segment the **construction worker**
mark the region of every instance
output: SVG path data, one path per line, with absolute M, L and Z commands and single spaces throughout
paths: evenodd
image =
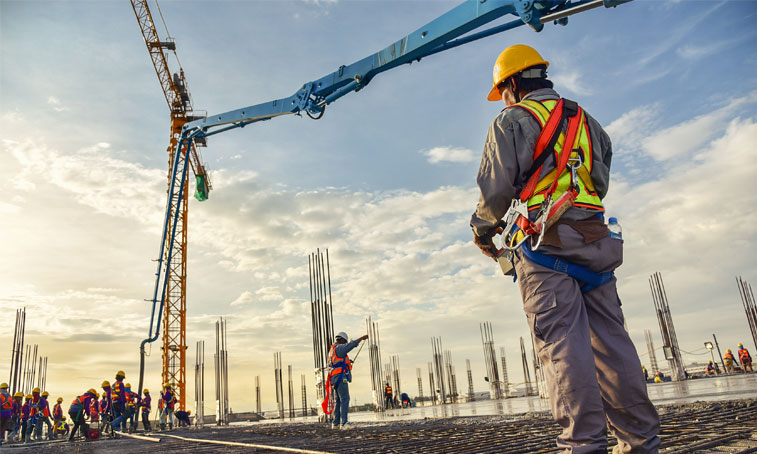
M 85 439 L 89 439 L 88 428 L 85 422 L 85 415 L 90 417 L 91 411 L 91 401 L 98 398 L 95 389 L 90 389 L 85 393 L 77 397 L 70 405 L 68 412 L 74 425 L 67 441 L 72 442 L 78 429 L 81 428 L 81 433 L 84 435 Z
M 102 433 L 109 433 L 113 437 L 113 432 L 111 423 L 113 419 L 112 406 L 112 390 L 109 381 L 106 380 L 102 382 L 101 387 L 103 389 L 102 398 L 99 404 L 100 406 L 100 412 L 102 424 Z
M 5 438 L 5 433 L 11 424 L 13 409 L 13 399 L 9 392 L 9 385 L 3 382 L 0 386 L 0 446 Z
M 25 401 L 21 408 L 21 432 L 20 437 L 21 441 L 25 442 L 29 441 L 30 428 L 31 406 L 31 402 L 34 397 L 30 394 L 25 395 Z
M 188 427 L 192 425 L 191 424 L 189 417 L 192 411 L 188 411 L 180 410 L 174 413 L 178 421 L 177 423 L 178 427 L 182 427 L 184 426 Z
M 131 387 L 130 383 L 125 383 L 126 401 L 126 407 L 128 416 L 127 418 L 129 421 L 129 432 L 132 433 L 136 431 L 138 419 L 138 398 L 137 394 L 131 391 Z
M 53 438 L 57 438 L 55 429 L 58 425 L 63 417 L 62 404 L 63 400 L 62 397 L 58 397 L 52 411 L 53 423 L 53 428 L 52 435 L 53 433 Z
M 52 439 L 52 432 L 53 426 L 50 420 L 51 413 L 50 410 L 48 400 L 49 393 L 46 391 L 41 393 L 37 406 L 37 420 L 35 426 L 36 440 L 42 440 L 43 436 L 42 432 L 43 424 L 46 426 L 46 432 L 48 436 L 48 439 Z
M 151 410 L 151 398 L 150 394 L 149 389 L 145 388 L 143 391 L 144 396 L 141 400 L 140 407 L 141 405 L 141 411 L 143 427 L 146 432 L 150 432 L 152 430 L 151 425 L 149 418 L 149 414 Z
M 117 438 L 116 432 L 120 429 L 126 432 L 126 418 L 123 414 L 127 411 L 126 406 L 126 396 L 125 387 L 123 381 L 125 374 L 123 371 L 117 371 L 115 379 L 116 379 L 111 388 L 111 399 L 113 418 L 111 422 L 113 431 L 113 435 Z
M 751 356 L 746 348 L 744 348 L 742 343 L 738 343 L 738 355 L 740 360 L 743 367 L 743 371 L 746 373 L 748 367 L 750 372 L 753 372 Z
M 32 391 L 32 399 L 30 403 L 30 413 L 29 424 L 27 428 L 26 440 L 29 441 L 33 438 L 37 440 L 41 439 L 37 435 L 37 429 L 39 422 L 39 407 L 41 399 L 39 387 L 35 387 Z
M 412 402 L 410 398 L 407 393 L 401 393 L 400 397 L 400 401 L 402 408 L 410 407 L 412 406 Z
M 169 383 L 165 383 L 161 392 L 161 398 L 163 401 L 163 410 L 161 413 L 160 420 L 161 430 L 166 430 L 166 418 L 168 421 L 169 430 L 172 430 L 173 426 L 174 407 L 176 402 L 176 398 L 171 385 Z
M 352 367 L 352 362 L 348 356 L 348 352 L 355 348 L 362 341 L 369 338 L 367 334 L 348 343 L 348 335 L 344 332 L 339 332 L 335 338 L 336 342 L 331 346 L 328 357 L 328 364 L 331 369 L 329 373 L 329 381 L 336 398 L 334 406 L 332 428 L 348 429 L 352 427 L 348 422 L 348 414 L 350 397 L 348 384 L 352 379 L 351 371 Z
M 727 349 L 723 357 L 726 373 L 730 373 L 741 370 L 737 362 L 736 361 L 731 349 Z
M 387 409 L 391 407 L 394 408 L 392 394 L 393 393 L 392 388 L 389 382 L 387 381 L 385 385 L 384 396 L 385 404 L 385 408 Z
M 22 392 L 18 392 L 13 395 L 12 412 L 12 432 L 8 440 L 16 440 L 20 441 L 24 435 L 19 436 L 19 432 L 21 429 L 21 409 L 23 405 L 22 401 L 24 396 Z
M 708 375 L 717 375 L 717 371 L 715 365 L 712 360 L 709 360 L 705 371 L 707 376 Z
M 56 438 L 57 438 L 57 435 L 61 434 L 65 437 L 69 432 L 70 428 L 68 423 L 66 421 L 66 417 L 62 416 L 61 420 L 57 423 L 54 429 Z
M 90 402 L 90 422 L 96 422 L 100 421 L 99 399 L 100 395 L 96 392 L 94 398 Z
M 502 219 L 518 221 L 511 231 L 505 233 L 508 246 L 513 247 L 527 239 L 512 255 L 510 261 L 519 282 L 524 308 L 545 373 L 553 417 L 563 430 L 557 439 L 557 445 L 569 452 L 599 452 L 607 447 L 606 426 L 618 439 L 617 452 L 651 453 L 659 450 L 659 417 L 648 397 L 637 352 L 623 325 L 624 320 L 612 271 L 622 263 L 622 241 L 612 237 L 603 220 L 602 198 L 607 193 L 612 152 L 610 139 L 600 124 L 574 102 L 562 99 L 547 78 L 548 62 L 534 49 L 525 45 L 514 45 L 504 50 L 496 60 L 488 100 L 503 101 L 507 107 L 492 122 L 488 131 L 477 178 L 480 194 L 477 209 L 470 219 L 475 243 L 484 254 L 496 260 L 498 251 L 490 239 L 502 230 Z M 550 218 L 554 225 L 548 229 L 542 221 L 557 211 L 564 213 L 560 218 Z M 570 144 L 563 154 L 564 142 Z M 558 203 L 547 206 L 549 199 Z

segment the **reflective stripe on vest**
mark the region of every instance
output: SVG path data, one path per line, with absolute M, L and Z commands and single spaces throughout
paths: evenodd
M 573 205 L 600 211 L 604 211 L 603 205 L 590 178 L 593 162 L 591 143 L 586 117 L 582 113 L 580 131 L 574 144 L 571 158 L 582 158 L 582 164 L 577 173 L 579 180 L 575 182 L 579 189 L 579 193 Z M 541 102 L 533 100 L 524 100 L 514 105 L 527 111 L 539 122 L 541 129 L 545 126 L 553 109 L 557 103 L 557 100 L 548 100 Z M 556 171 L 554 169 L 539 180 L 533 195 L 528 201 L 528 211 L 534 210 L 539 208 L 544 200 L 545 194 L 554 180 Z M 551 199 L 557 200 L 570 186 L 571 174 L 567 169 L 559 177 L 557 187 Z M 559 155 L 564 145 L 565 135 L 562 131 L 554 148 L 555 158 Z
M 329 356 L 328 361 L 332 368 L 330 374 L 331 375 L 337 375 L 343 373 L 343 369 L 342 365 L 346 364 L 346 369 L 351 371 L 351 362 L 348 355 L 343 358 L 337 357 L 335 347 L 336 349 L 337 344 L 333 344 L 329 352 Z
M 0 398 L 2 405 L 0 408 L 3 410 L 12 410 L 13 407 L 12 400 L 9 395 L 4 394 L 0 392 Z

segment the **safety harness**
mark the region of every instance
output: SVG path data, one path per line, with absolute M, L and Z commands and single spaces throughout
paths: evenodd
M 585 128 L 585 112 L 575 101 L 560 98 L 550 111 L 538 101 L 526 100 L 514 105 L 524 109 L 536 117 L 542 129 L 535 146 L 532 166 L 526 174 L 526 182 L 518 197 L 512 200 L 511 205 L 504 218 L 496 227 L 502 228 L 503 248 L 497 258 L 505 274 L 516 277 L 513 265 L 513 253 L 519 249 L 525 257 L 538 265 L 564 273 L 579 281 L 582 292 L 587 292 L 610 281 L 614 277 L 614 272 L 598 273 L 587 268 L 537 251 L 547 230 L 558 221 L 561 215 L 574 205 L 582 187 L 588 194 L 588 201 L 594 204 L 579 204 L 597 209 L 601 216 L 602 207 L 591 180 L 589 170 L 584 162 L 591 159 L 591 150 L 583 150 L 579 145 L 583 125 Z M 542 173 L 546 160 L 554 155 L 555 168 L 542 178 Z M 532 237 L 538 237 L 533 246 L 526 241 Z M 529 212 L 539 209 L 532 222 Z M 543 121 L 545 114 L 541 110 L 549 112 L 548 120 Z M 554 147 L 561 144 L 559 152 Z M 558 197 L 552 197 L 562 191 Z

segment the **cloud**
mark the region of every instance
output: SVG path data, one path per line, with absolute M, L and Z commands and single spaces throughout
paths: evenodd
M 230 306 L 239 306 L 248 304 L 253 302 L 255 298 L 253 293 L 249 291 L 244 291 L 240 296 L 230 303 Z
M 435 147 L 428 150 L 422 151 L 421 153 L 428 157 L 428 163 L 436 164 L 443 162 L 466 163 L 475 161 L 476 159 L 475 153 L 470 149 L 454 147 Z
M 47 102 L 48 104 L 52 105 L 54 110 L 57 112 L 61 112 L 70 110 L 69 108 L 61 105 L 60 101 L 57 97 L 53 96 L 49 96 Z
M 573 94 L 581 96 L 588 96 L 592 94 L 592 90 L 587 87 L 583 84 L 584 76 L 577 70 L 567 71 L 564 70 L 549 76 L 560 90 L 566 89 L 565 90 Z

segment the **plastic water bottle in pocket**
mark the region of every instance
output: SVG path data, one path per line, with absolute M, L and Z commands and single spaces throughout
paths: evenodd
M 616 217 L 610 217 L 608 223 L 608 228 L 610 231 L 610 237 L 612 238 L 622 240 L 622 228 L 618 221 Z

